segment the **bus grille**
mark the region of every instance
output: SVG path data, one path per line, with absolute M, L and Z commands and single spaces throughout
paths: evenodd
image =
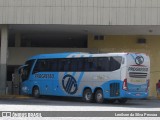
M 129 75 L 130 77 L 135 78 L 146 78 L 147 77 L 147 73 L 142 73 L 134 72 L 130 72 Z
M 111 83 L 110 86 L 110 97 L 116 97 L 120 95 L 120 84 L 118 83 Z

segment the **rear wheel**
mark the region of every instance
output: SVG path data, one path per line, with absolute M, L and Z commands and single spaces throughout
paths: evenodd
M 34 87 L 32 93 L 32 94 L 35 98 L 39 98 L 40 96 L 40 92 L 38 87 Z
M 93 100 L 93 95 L 91 89 L 86 89 L 83 93 L 83 100 L 86 102 L 92 102 Z
M 99 89 L 99 90 L 96 91 L 95 96 L 95 101 L 98 103 L 103 103 L 104 102 L 103 91 Z
M 122 99 L 118 99 L 118 102 L 122 104 L 125 104 L 127 101 L 128 100 L 124 98 Z

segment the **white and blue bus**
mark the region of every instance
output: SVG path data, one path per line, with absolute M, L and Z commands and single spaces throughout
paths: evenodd
M 105 99 L 111 102 L 115 102 L 117 99 L 119 103 L 125 103 L 129 99 L 134 99 L 139 98 L 137 99 L 147 98 L 148 94 L 149 81 L 150 77 L 150 61 L 149 57 L 145 54 L 139 53 L 113 53 L 97 54 L 93 54 L 77 52 L 67 53 L 46 54 L 42 54 L 34 56 L 27 60 L 24 65 L 19 68 L 21 76 L 22 81 L 21 88 L 21 94 L 30 94 L 38 98 L 41 95 L 64 96 L 81 97 L 87 102 L 95 101 L 98 103 L 102 103 Z

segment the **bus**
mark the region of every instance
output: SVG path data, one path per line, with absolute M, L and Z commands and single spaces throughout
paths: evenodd
M 149 90 L 150 68 L 150 60 L 148 55 L 141 53 L 105 53 L 95 54 L 76 52 L 71 52 L 67 53 L 42 54 L 31 57 L 26 61 L 24 65 L 19 68 L 19 72 L 22 80 L 21 87 L 21 93 L 24 94 L 33 95 L 34 97 L 38 97 L 42 95 L 61 96 L 78 97 L 82 97 L 84 101 L 88 102 L 92 102 L 94 101 L 98 103 L 103 103 L 105 99 L 112 103 L 116 101 L 120 103 L 126 103 L 128 99 L 143 99 L 147 98 Z

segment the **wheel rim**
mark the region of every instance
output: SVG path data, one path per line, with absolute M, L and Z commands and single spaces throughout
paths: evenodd
M 100 93 L 98 93 L 97 96 L 97 101 L 101 101 L 103 99 L 103 95 Z
M 90 100 L 91 98 L 91 93 L 86 93 L 85 98 L 86 100 Z

